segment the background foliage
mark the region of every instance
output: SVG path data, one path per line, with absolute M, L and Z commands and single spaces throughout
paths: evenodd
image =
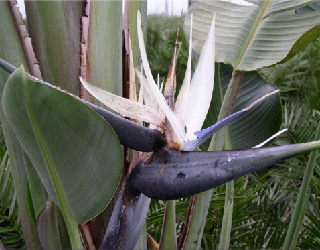
M 304 155 L 289 160 L 282 164 L 265 170 L 260 171 L 238 179 L 235 183 L 235 203 L 233 217 L 232 236 L 230 245 L 234 248 L 253 248 L 257 249 L 268 248 L 281 249 L 288 227 L 291 214 L 303 176 L 303 172 L 307 163 L 308 155 Z M 320 105 L 320 40 L 315 40 L 302 51 L 286 63 L 264 68 L 259 72 L 263 79 L 267 82 L 281 90 L 281 96 L 283 107 L 283 119 L 282 128 L 288 128 L 287 132 L 280 136 L 273 144 L 278 145 L 289 144 L 313 140 L 318 125 L 320 121 L 319 115 Z M 154 16 L 148 16 L 147 41 L 147 51 L 150 64 L 154 78 L 159 73 L 160 77 L 166 77 L 168 71 L 179 25 L 180 17 Z M 318 159 L 310 190 L 311 196 L 307 209 L 307 214 L 305 219 L 304 228 L 299 237 L 298 246 L 302 248 L 320 248 L 320 223 L 318 219 L 320 215 L 319 192 L 319 167 L 320 159 Z M 202 242 L 202 249 L 214 249 L 218 245 L 224 209 L 225 185 L 215 189 L 211 202 Z M 148 233 L 159 243 L 165 202 L 152 200 L 147 220 Z M 183 29 L 180 29 L 178 41 L 182 43 L 179 55 L 177 73 L 177 86 L 182 83 L 187 61 L 187 42 L 183 35 Z M 176 205 L 177 226 L 184 222 L 184 218 L 189 202 L 189 198 L 179 200 Z M 197 59 L 197 55 L 194 56 L 193 66 Z M 179 226 L 176 232 L 179 236 Z

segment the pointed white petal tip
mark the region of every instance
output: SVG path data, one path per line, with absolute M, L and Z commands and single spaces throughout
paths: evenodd
M 268 142 L 272 140 L 281 134 L 287 131 L 287 129 L 282 129 L 282 130 L 273 135 L 263 142 L 253 147 L 254 148 L 259 148 L 263 146 L 268 143 Z

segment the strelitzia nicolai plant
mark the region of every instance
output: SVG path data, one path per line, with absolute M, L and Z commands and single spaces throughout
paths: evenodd
M 158 155 L 154 156 L 145 163 L 139 164 L 133 169 L 129 179 L 129 187 L 132 197 L 137 196 L 142 193 L 152 198 L 166 200 L 176 199 L 192 195 L 199 192 L 199 190 L 204 191 L 226 182 L 228 179 L 227 174 L 221 173 L 231 171 L 226 167 L 225 162 L 220 162 L 223 157 L 215 157 L 216 154 L 208 154 L 208 158 L 202 153 L 195 153 L 193 157 L 189 152 L 184 154 L 163 152 Z M 153 115 L 149 117 L 138 117 L 136 112 L 132 112 L 131 118 L 149 122 L 159 126 L 164 123 L 163 117 L 161 121 L 161 114 L 157 114 L 157 109 L 167 113 L 175 125 L 171 127 L 173 131 L 165 131 L 169 134 L 174 133 L 167 138 L 177 138 L 168 143 L 169 147 L 175 147 L 186 150 L 194 150 L 210 137 L 218 130 L 250 109 L 253 105 L 228 117 L 221 122 L 201 132 L 195 132 L 203 125 L 198 123 L 198 127 L 192 123 L 192 118 L 198 117 L 197 121 L 201 120 L 201 114 L 205 118 L 200 112 L 201 108 L 208 109 L 208 103 L 196 101 L 200 106 L 188 105 L 188 95 L 193 96 L 194 100 L 205 99 L 203 93 L 212 90 L 214 85 L 203 87 L 204 92 L 194 92 L 201 88 L 197 78 L 199 74 L 204 78 L 204 74 L 208 77 L 203 82 L 208 83 L 213 82 L 214 74 L 205 74 L 209 72 L 214 72 L 214 63 L 210 63 L 210 59 L 215 57 L 209 52 L 214 53 L 214 47 L 209 46 L 213 39 L 214 25 L 211 25 L 210 32 L 199 61 L 199 65 L 206 63 L 207 68 L 202 68 L 203 71 L 200 73 L 201 66 L 196 70 L 193 85 L 194 93 L 188 91 L 190 87 L 190 80 L 187 68 L 186 78 L 181 90 L 182 94 L 178 96 L 177 103 L 185 101 L 189 114 L 193 114 L 193 116 L 189 116 L 190 121 L 185 121 L 185 115 L 181 115 L 185 110 L 179 110 L 179 107 L 175 110 L 178 117 L 174 117 L 170 110 L 170 100 L 168 101 L 169 106 L 164 102 L 164 98 L 156 86 L 147 63 L 143 63 L 147 67 L 146 71 L 147 79 L 144 79 L 143 86 L 146 86 L 147 91 L 152 92 L 155 98 L 158 102 L 158 106 L 154 105 Z M 82 82 L 88 91 L 107 106 L 121 113 L 121 106 L 125 109 L 127 104 L 120 105 L 121 99 L 91 85 L 82 80 Z M 139 42 L 143 62 L 147 62 L 142 34 L 138 26 Z M 187 129 L 190 133 L 185 135 L 181 132 L 183 130 L 176 124 L 188 124 Z M 239 153 L 235 152 L 227 157 L 232 166 L 234 166 L 232 161 Z M 200 175 L 206 173 L 207 181 L 207 186 L 205 180 L 195 181 Z M 193 136 L 190 130 L 200 138 L 192 141 L 184 138 Z M 258 163 L 262 168 L 268 161 L 265 159 Z M 171 83 L 171 87 L 173 80 L 168 77 L 166 87 Z M 251 171 L 248 163 L 244 163 L 249 174 Z M 174 243 L 168 243 L 167 247 L 175 246 Z M 236 158 L 237 163 L 241 165 L 240 158 Z M 131 106 L 136 106 L 141 105 L 131 102 Z M 218 163 L 222 163 L 222 167 L 220 172 Z M 126 111 L 122 111 L 124 115 L 130 116 Z M 171 67 L 174 67 L 174 62 L 175 58 L 173 58 Z M 176 91 L 171 89 L 166 91 L 173 93 Z M 246 159 L 250 161 L 248 156 L 252 153 L 249 151 Z M 185 163 L 179 166 L 182 158 Z M 234 168 L 231 173 L 237 175 Z M 146 103 L 152 102 L 146 98 Z M 216 169 L 212 169 L 213 164 L 215 164 Z M 188 67 L 190 67 L 190 53 Z M 213 94 L 209 94 L 209 101 Z M 194 167 L 196 161 L 198 168 Z M 258 156 L 259 150 L 255 150 Z M 199 116 L 195 115 L 197 110 Z M 272 161 L 271 166 L 275 163 L 268 157 Z M 261 153 L 266 149 L 261 149 Z M 212 170 L 212 176 L 210 174 L 210 170 Z M 223 180 L 219 180 L 222 175 Z M 196 129 L 192 130 L 193 125 Z M 141 79 L 141 73 L 138 73 Z M 142 112 L 146 115 L 148 112 Z M 180 122 L 176 121 L 180 118 Z
M 208 84 L 209 87 L 203 87 L 203 92 L 209 99 L 213 94 L 207 89 L 213 89 L 214 59 L 213 49 L 208 51 L 212 57 L 210 63 L 205 62 L 201 67 L 207 67 L 206 74 L 200 73 L 193 78 L 193 84 L 188 86 L 189 80 L 182 90 L 183 93 L 176 104 L 176 108 L 180 106 L 183 112 L 178 112 L 181 117 L 179 120 L 171 109 L 173 105 L 172 97 L 174 88 L 170 87 L 174 84 L 173 77 L 169 78 L 167 93 L 165 95 L 169 100 L 169 106 L 167 106 L 165 99 L 155 85 L 147 65 L 147 61 L 142 42 L 140 30 L 140 44 L 143 63 L 147 77 L 147 81 L 141 76 L 141 81 L 155 97 L 157 101 L 155 104 L 160 111 L 160 115 L 154 112 L 155 115 L 151 120 L 161 125 L 162 122 L 153 118 L 169 120 L 166 133 L 166 141 L 162 138 L 161 133 L 127 122 L 123 118 L 111 114 L 106 111 L 88 103 L 86 103 L 105 119 L 109 119 L 109 123 L 114 129 L 122 144 L 137 150 L 146 151 L 157 151 L 152 158 L 138 164 L 138 162 L 132 164 L 136 166 L 128 177 L 126 187 L 124 181 L 122 195 L 117 202 L 103 243 L 101 248 L 133 248 L 143 226 L 149 200 L 143 193 L 156 198 L 171 199 L 193 194 L 212 188 L 214 183 L 218 185 L 240 175 L 244 174 L 257 168 L 256 162 L 252 162 L 253 169 L 249 169 L 241 168 L 241 174 L 237 173 L 233 173 L 229 177 L 224 168 L 220 169 L 223 173 L 223 177 L 215 183 L 212 178 L 206 183 L 206 187 L 201 186 L 189 187 L 189 190 L 169 184 L 167 192 L 161 196 L 161 190 L 165 185 L 166 178 L 162 181 L 159 177 L 171 176 L 166 170 L 172 170 L 181 165 L 186 165 L 185 161 L 189 161 L 200 164 L 207 171 L 213 162 L 219 164 L 216 159 L 211 159 L 214 155 L 220 159 L 226 159 L 226 163 L 220 162 L 223 166 L 228 166 L 228 161 L 234 171 L 235 166 L 233 161 L 237 154 L 244 154 L 243 163 L 247 165 L 248 157 L 254 152 L 266 155 L 266 151 L 273 154 L 271 149 L 242 151 L 231 153 L 227 152 L 209 155 L 209 159 L 202 162 L 197 162 L 205 152 L 196 153 L 198 152 L 182 153 L 171 149 L 172 147 L 176 149 L 187 149 L 192 150 L 196 146 L 200 145 L 198 140 L 192 141 L 195 137 L 193 133 L 200 130 L 203 120 L 199 119 L 188 119 L 188 109 L 186 105 L 191 98 L 187 97 L 192 91 L 186 90 L 189 88 L 201 89 L 201 83 Z M 71 240 L 72 247 L 75 248 L 80 245 L 78 237 L 76 233 L 76 224 L 87 220 L 93 213 L 84 216 L 80 211 L 70 205 L 77 205 L 67 200 L 71 198 L 70 193 L 63 191 L 64 183 L 58 181 L 70 181 L 70 179 L 64 180 L 59 172 L 64 170 L 54 168 L 55 164 L 49 156 L 47 149 L 50 149 L 50 143 L 56 142 L 54 137 L 46 135 L 48 128 L 54 129 L 54 119 L 50 118 L 45 124 L 50 127 L 37 127 L 36 125 L 43 125 L 43 116 L 47 113 L 54 114 L 58 112 L 60 118 L 70 124 L 76 124 L 81 123 L 81 119 L 73 115 L 68 120 L 68 112 L 62 114 L 65 107 L 74 105 L 84 113 L 80 114 L 85 117 L 84 121 L 89 118 L 105 127 L 104 132 L 109 131 L 107 123 L 102 123 L 102 119 L 93 112 L 88 109 L 81 101 L 73 97 L 72 98 L 47 84 L 44 84 L 33 78 L 31 78 L 21 70 L 13 74 L 8 81 L 5 87 L 2 104 L 3 110 L 2 123 L 6 118 L 26 153 L 26 162 L 30 159 L 44 184 L 46 190 L 55 202 L 50 201 L 49 205 L 45 211 L 49 213 L 53 211 L 52 204 L 58 204 L 66 221 L 67 226 Z M 40 151 L 44 154 L 46 163 L 51 174 L 51 178 L 58 177 L 53 182 L 54 186 L 53 188 L 49 177 L 45 177 L 44 169 L 38 167 L 46 164 L 41 163 L 36 154 L 28 146 L 32 141 L 37 144 L 33 137 L 29 137 L 30 141 L 26 139 L 26 135 L 32 135 L 32 129 L 26 134 L 30 120 L 35 133 L 33 136 L 39 139 Z M 192 173 L 195 168 L 187 165 L 185 168 L 177 168 L 172 176 L 176 176 L 176 179 L 185 179 Z M 313 146 L 317 147 L 319 143 L 312 143 L 310 144 L 300 145 L 290 148 L 281 148 L 288 152 L 292 151 L 295 153 L 304 152 L 304 150 L 310 150 Z M 197 110 L 193 108 L 192 117 L 206 117 L 206 111 L 202 108 L 206 105 L 196 100 L 194 105 L 199 105 L 199 114 L 197 114 Z M 38 224 L 41 233 L 45 228 L 45 213 L 42 213 Z M 71 130 L 68 130 L 70 134 L 78 134 L 82 135 L 83 131 L 73 125 Z M 109 158 L 99 160 L 98 151 L 95 157 L 88 155 L 90 158 L 78 158 L 81 159 L 93 159 L 100 164 Z M 235 115 L 212 128 L 211 132 L 218 127 L 224 125 L 233 118 L 238 117 Z M 149 170 L 152 172 L 144 172 L 146 177 L 151 181 L 144 183 L 139 177 L 143 172 Z M 159 181 L 161 181 L 155 193 L 147 193 Z M 136 136 L 136 132 L 144 133 L 145 130 L 147 135 L 151 134 L 150 139 L 143 136 Z M 168 203 L 168 211 L 174 211 L 174 203 Z M 162 248 L 167 248 L 168 240 L 164 236 Z M 179 123 L 184 120 L 187 125 L 187 134 L 184 130 L 184 126 Z M 98 138 L 104 133 L 100 133 L 95 134 L 98 143 L 102 143 Z M 209 77 L 202 82 L 194 80 L 198 78 Z M 290 157 L 290 155 L 279 155 L 278 160 L 282 160 L 282 157 Z M 20 117 L 24 117 L 25 124 L 18 121 Z M 178 192 L 172 192 L 169 188 L 177 188 Z M 86 123 L 84 124 L 93 130 L 93 126 Z M 8 125 L 6 128 L 6 134 L 10 134 Z M 45 243 L 44 234 L 41 239 L 41 243 Z M 210 102 L 205 98 L 207 109 Z M 201 133 L 197 133 L 198 135 L 207 134 L 207 130 Z M 31 98 L 34 93 L 37 93 L 37 98 Z M 165 141 L 169 147 L 169 149 L 164 148 Z M 190 79 L 190 67 L 187 76 Z M 205 177 L 206 173 L 202 172 L 202 177 Z M 189 180 L 193 181 L 197 174 Z M 19 102 L 26 103 L 20 106 Z M 267 164 L 272 164 L 275 162 L 271 161 Z M 53 113 L 49 110 L 56 110 Z M 111 138 L 102 137 L 108 140 Z M 122 200 L 122 197 L 129 200 Z M 112 227 L 117 224 L 119 227 Z M 215 37 L 211 35 L 211 40 Z M 243 111 L 239 116 L 247 111 Z M 63 154 L 63 150 L 58 152 Z M 31 171 L 28 176 L 32 176 Z M 216 171 L 220 172 L 219 167 Z M 113 125 L 112 120 L 116 122 Z M 137 128 L 135 131 L 131 128 Z M 295 152 L 294 149 L 300 149 Z M 18 93 L 15 89 L 19 89 Z M 192 129 L 193 125 L 196 129 Z M 174 244 L 173 240 L 170 244 Z M 181 191 L 185 193 L 178 193 Z

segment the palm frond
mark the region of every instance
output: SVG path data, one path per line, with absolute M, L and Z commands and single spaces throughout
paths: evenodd
M 281 91 L 282 100 L 287 101 L 285 100 L 301 101 L 307 104 L 308 108 L 313 109 L 320 110 L 320 105 L 319 101 L 320 95 L 320 59 L 319 55 L 320 49 L 320 41 L 316 40 L 310 44 L 293 58 L 287 62 L 282 64 L 278 64 L 267 68 L 263 68 L 260 72 L 260 75 L 269 83 L 278 87 Z
M 0 169 L 0 241 L 6 248 L 11 249 L 19 249 L 24 246 L 24 242 L 20 221 L 18 217 L 18 206 L 14 186 L 10 168 L 10 162 L 8 158 L 8 154 L 6 151 L 1 160 Z

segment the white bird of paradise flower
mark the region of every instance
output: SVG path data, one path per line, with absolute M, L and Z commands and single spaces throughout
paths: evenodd
M 123 116 L 142 122 L 150 123 L 151 128 L 155 126 L 160 129 L 165 128 L 166 135 L 169 147 L 176 148 L 182 150 L 195 150 L 201 143 L 213 135 L 212 134 L 244 112 L 249 110 L 254 105 L 269 96 L 277 92 L 277 90 L 259 99 L 247 108 L 240 111 L 227 118 L 227 122 L 218 123 L 207 129 L 200 131 L 207 114 L 210 107 L 214 85 L 215 61 L 215 15 L 213 19 L 206 42 L 203 47 L 198 63 L 191 80 L 192 26 L 192 14 L 191 17 L 191 27 L 189 43 L 189 52 L 186 72 L 185 77 L 175 104 L 170 107 L 161 90 L 153 78 L 147 57 L 141 25 L 141 15 L 138 10 L 137 21 L 137 29 L 139 45 L 142 61 L 142 71 L 136 70 L 141 84 L 140 93 L 143 92 L 143 99 L 145 104 L 118 96 L 86 82 L 84 79 L 80 78 L 83 85 L 95 98 L 111 109 Z M 175 49 L 170 70 L 174 71 L 176 51 Z M 174 72 L 168 75 L 167 83 L 174 80 Z M 142 75 L 143 70 L 146 77 Z M 197 140 L 197 136 L 202 138 Z M 172 92 L 172 84 L 170 87 Z

